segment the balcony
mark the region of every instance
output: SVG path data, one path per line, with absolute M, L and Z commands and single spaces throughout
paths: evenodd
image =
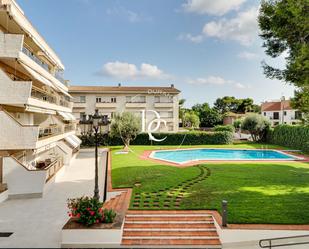
M 66 81 L 61 78 L 58 72 L 54 74 L 50 69 L 49 65 L 39 58 L 36 53 L 30 50 L 29 46 L 25 46 L 24 41 L 24 36 L 17 34 L 5 34 L 0 31 L 0 56 L 7 64 L 12 66 L 13 59 L 17 59 L 19 61 L 23 64 L 34 70 L 44 77 L 50 81 L 56 86 L 66 91 L 68 90 Z M 45 84 L 44 82 L 41 83 Z
M 173 102 L 155 102 L 154 105 L 154 107 L 159 108 L 172 108 L 174 104 Z
M 0 150 L 11 150 L 28 149 L 32 149 L 36 147 L 36 143 L 38 139 L 39 135 L 39 127 L 32 125 L 23 125 L 17 121 L 15 119 L 13 116 L 4 110 L 0 110 L 0 123 L 3 124 L 0 130 Z
M 147 103 L 145 102 L 126 102 L 126 108 L 146 108 Z
M 117 103 L 113 102 L 97 102 L 95 106 L 97 107 L 95 108 L 115 108 L 117 107 Z
M 86 108 L 87 104 L 86 106 L 86 102 L 74 102 L 73 104 L 73 108 Z

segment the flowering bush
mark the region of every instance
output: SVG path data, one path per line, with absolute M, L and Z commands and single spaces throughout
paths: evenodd
M 103 203 L 96 199 L 97 198 L 84 197 L 80 197 L 82 198 L 68 199 L 68 204 L 69 211 L 68 213 L 71 218 L 75 218 L 78 222 L 87 226 L 90 226 L 94 224 L 101 223 L 111 223 L 113 222 L 116 215 L 116 214 L 113 210 L 109 210 L 103 209 Z

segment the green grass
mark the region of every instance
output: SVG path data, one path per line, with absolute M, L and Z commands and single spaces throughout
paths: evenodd
M 309 164 L 297 162 L 268 163 L 264 162 L 241 163 L 237 162 L 231 163 L 209 163 L 194 167 L 180 168 L 162 165 L 156 162 L 141 159 L 140 155 L 146 150 L 158 149 L 158 146 L 132 146 L 130 154 L 114 154 L 122 147 L 111 147 L 112 153 L 112 179 L 114 188 L 133 187 L 133 193 L 130 208 L 141 209 L 214 209 L 220 211 L 221 207 L 221 201 L 224 199 L 228 201 L 229 215 L 228 219 L 229 223 L 252 223 L 285 224 L 309 224 L 309 215 L 307 211 L 309 204 Z M 282 148 L 277 146 L 248 143 L 240 143 L 240 144 L 220 146 L 183 146 L 185 147 L 250 148 L 259 148 L 263 147 L 275 149 Z M 163 146 L 159 148 L 178 148 L 175 146 Z M 176 201 L 181 197 L 181 201 Z

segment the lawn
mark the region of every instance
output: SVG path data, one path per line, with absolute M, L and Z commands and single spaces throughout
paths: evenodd
M 309 224 L 309 213 L 304 211 L 309 207 L 309 163 L 285 162 L 277 163 L 263 162 L 241 163 L 237 162 L 225 163 L 209 163 L 187 168 L 180 168 L 162 165 L 156 162 L 141 159 L 140 155 L 146 150 L 158 149 L 158 146 L 132 146 L 130 154 L 114 154 L 122 147 L 111 147 L 112 153 L 112 179 L 114 188 L 133 187 L 133 193 L 130 208 L 135 209 L 215 209 L 220 211 L 222 199 L 228 200 L 229 212 L 228 223 L 252 223 L 287 224 Z M 195 147 L 240 148 L 281 148 L 277 146 L 248 143 L 241 143 L 236 145 L 197 146 Z M 177 146 L 163 146 L 159 148 L 177 148 Z M 186 148 L 195 146 L 182 146 Z

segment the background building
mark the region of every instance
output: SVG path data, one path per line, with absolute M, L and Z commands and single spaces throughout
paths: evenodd
M 32 196 L 31 197 L 41 196 L 46 182 L 51 180 L 56 173 L 65 165 L 69 164 L 72 155 L 78 150 L 80 142 L 75 133 L 76 126 L 72 112 L 72 104 L 68 89 L 67 83 L 63 78 L 64 66 L 55 53 L 31 24 L 15 1 L 11 0 L 0 0 L 0 135 L 0 193 L 0 201 L 8 196 L 12 198 Z
M 162 119 L 166 120 L 167 124 L 167 128 L 162 123 L 158 132 L 178 132 L 178 125 L 179 105 L 178 100 L 180 91 L 172 85 L 169 87 L 128 87 L 119 85 L 114 87 L 106 86 L 70 86 L 69 92 L 74 98 L 73 115 L 78 119 L 82 118 L 83 114 L 90 115 L 94 114 L 94 110 L 98 109 L 101 115 L 108 115 L 111 119 L 115 113 L 120 113 L 124 111 L 132 112 L 141 117 L 142 110 L 153 110 L 157 111 Z M 150 121 L 154 119 L 155 115 L 150 112 L 146 112 L 146 128 Z
M 302 113 L 299 111 L 291 107 L 291 101 L 289 100 L 285 100 L 284 98 L 281 100 L 276 100 L 262 103 L 261 108 L 261 113 L 271 121 L 272 126 L 274 126 L 280 124 L 296 124 L 300 122 L 302 117 Z

